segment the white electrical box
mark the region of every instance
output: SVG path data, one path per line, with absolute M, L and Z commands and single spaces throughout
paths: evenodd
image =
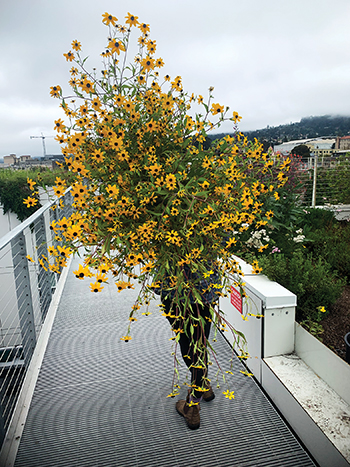
M 225 319 L 236 329 L 244 334 L 247 342 L 247 350 L 250 358 L 246 361 L 247 367 L 261 383 L 261 360 L 266 357 L 288 354 L 294 352 L 294 328 L 296 300 L 296 296 L 278 283 L 271 281 L 264 275 L 253 275 L 250 266 L 242 260 L 234 258 L 240 262 L 241 268 L 244 273 L 243 280 L 245 284 L 244 289 L 247 297 L 242 299 L 238 288 L 231 284 L 231 294 L 227 297 L 221 298 L 219 302 L 220 308 L 225 314 Z M 226 332 L 225 336 L 233 346 L 235 339 L 231 332 Z M 235 349 L 239 354 L 239 346 L 235 345 Z

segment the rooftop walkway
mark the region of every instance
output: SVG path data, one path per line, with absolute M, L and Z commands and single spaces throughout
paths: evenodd
M 151 316 L 140 315 L 138 321 L 132 324 L 132 341 L 123 342 L 119 339 L 126 331 L 130 309 L 137 291 L 118 292 L 114 284 L 106 285 L 101 294 L 90 293 L 88 280 L 78 281 L 70 271 L 61 297 L 15 461 L 15 467 L 103 467 L 148 467 L 153 466 L 168 467 L 275 467 L 306 467 L 315 465 L 254 381 L 240 373 L 241 364 L 237 359 L 233 375 L 228 375 L 231 390 L 235 390 L 235 399 L 227 400 L 222 393 L 226 386 L 216 390 L 216 398 L 210 402 L 201 404 L 201 428 L 195 431 L 189 430 L 183 418 L 176 413 L 174 399 L 166 397 L 172 390 L 173 364 L 171 333 L 167 320 L 161 316 L 156 302 L 150 303 Z M 224 363 L 230 359 L 230 347 L 219 334 L 215 347 L 219 362 Z M 187 372 L 183 365 L 180 372 L 181 382 L 185 381 Z M 213 382 L 216 368 L 213 364 L 210 375 Z M 187 389 L 183 386 L 180 396 L 184 398 Z M 78 267 L 75 259 L 70 269 Z

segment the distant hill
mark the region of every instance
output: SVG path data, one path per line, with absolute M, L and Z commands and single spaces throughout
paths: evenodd
M 292 123 L 274 127 L 267 126 L 266 128 L 257 130 L 243 132 L 250 140 L 256 138 L 263 142 L 265 146 L 280 144 L 288 141 L 326 136 L 345 136 L 350 135 L 350 117 L 341 116 L 323 115 L 325 116 L 310 117 L 302 118 L 300 122 Z M 225 136 L 225 134 L 217 134 L 209 136 L 213 140 Z

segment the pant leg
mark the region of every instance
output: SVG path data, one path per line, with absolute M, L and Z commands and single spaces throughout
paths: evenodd
M 183 360 L 191 372 L 191 379 L 193 384 L 199 387 L 203 386 L 203 377 L 207 376 L 208 369 L 207 358 L 207 351 L 202 348 L 202 352 L 198 348 L 195 353 L 190 338 L 186 333 L 180 333 L 179 343 Z M 201 338 L 205 342 L 209 337 L 211 325 L 211 319 L 210 304 L 202 306 L 198 304 L 191 305 L 191 312 L 195 317 L 200 316 L 205 318 L 205 323 L 203 329 L 199 328 L 200 324 L 194 328 L 194 336 L 198 335 L 198 342 Z M 180 311 L 176 307 L 172 308 L 172 302 L 169 300 L 164 300 L 165 312 L 173 315 L 180 316 Z M 173 325 L 175 329 L 182 328 L 183 323 L 175 317 L 166 316 L 172 327 Z M 199 363 L 198 358 L 202 360 L 201 364 L 205 368 L 194 368 Z M 203 393 L 195 391 L 195 396 L 200 397 Z M 186 315 L 186 313 L 182 313 L 182 315 Z

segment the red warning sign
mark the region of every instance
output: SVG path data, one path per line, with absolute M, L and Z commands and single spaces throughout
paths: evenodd
M 242 298 L 239 291 L 237 291 L 232 285 L 231 288 L 231 303 L 242 315 Z

